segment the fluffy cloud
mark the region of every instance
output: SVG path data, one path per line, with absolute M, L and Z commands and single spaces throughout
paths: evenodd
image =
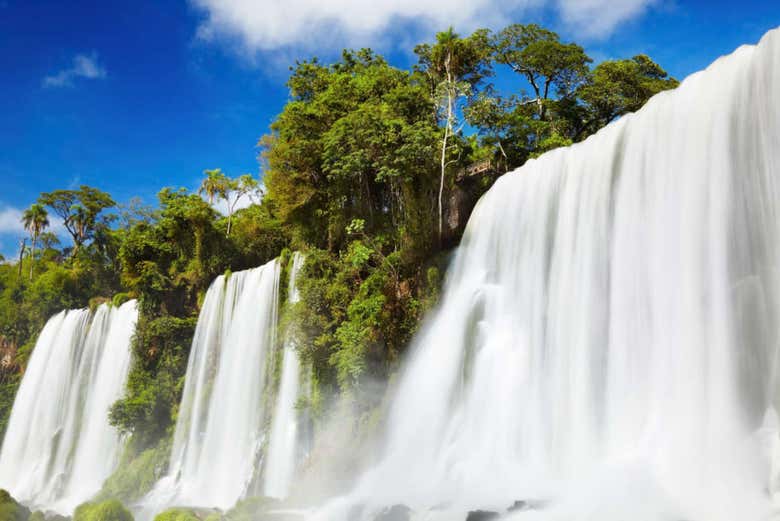
M 261 182 L 258 193 L 248 195 L 250 194 L 243 195 L 238 201 L 234 208 L 234 212 L 248 207 L 254 204 L 259 204 L 265 191 L 265 186 Z M 228 202 L 221 198 L 217 198 L 212 204 L 212 208 L 224 216 L 228 216 Z M 235 192 L 231 192 L 231 200 L 236 196 Z M 207 201 L 205 194 L 201 194 L 202 198 Z
M 18 243 L 20 238 L 26 235 L 21 220 L 22 211 L 12 207 L 0 207 L 0 257 L 4 257 L 7 262 L 12 262 L 18 250 Z
M 618 25 L 643 14 L 649 6 L 655 4 L 657 0 L 558 0 L 558 7 L 561 19 L 580 34 L 590 37 L 597 37 L 610 34 Z
M 52 75 L 46 76 L 43 80 L 43 87 L 61 87 L 72 86 L 75 80 L 80 78 L 89 79 L 100 79 L 106 77 L 106 70 L 98 64 L 97 55 L 94 51 L 91 55 L 81 54 L 77 54 L 73 59 L 71 67 L 62 70 Z
M 0 207 L 0 235 L 23 237 L 27 235 L 27 233 L 22 222 L 22 218 L 23 210 L 9 206 Z M 50 231 L 60 236 L 64 235 L 66 231 L 62 221 L 59 217 L 49 212 L 48 218 L 50 223 L 47 231 Z
M 10 207 L 0 209 L 0 234 L 4 234 L 25 233 L 24 228 L 21 221 L 22 211 L 18 209 Z
M 23 238 L 27 238 L 27 244 L 29 247 L 29 237 L 28 233 L 24 228 L 22 221 L 23 210 L 10 206 L 5 206 L 0 202 L 0 256 L 5 257 L 5 262 L 14 262 L 18 255 L 19 247 L 19 241 Z M 62 221 L 59 217 L 50 212 L 48 217 L 50 224 L 46 231 L 52 232 L 59 237 L 63 244 L 69 244 L 70 240 Z
M 606 36 L 620 23 L 639 15 L 656 0 L 372 0 L 192 0 L 193 4 L 206 15 L 198 31 L 199 36 L 207 40 L 223 37 L 238 40 L 248 52 L 275 50 L 292 47 L 313 48 L 331 50 L 342 45 L 368 45 L 382 43 L 391 31 L 394 37 L 412 32 L 424 34 L 452 25 L 464 32 L 480 26 L 496 27 L 509 21 L 520 21 L 527 10 L 548 11 L 578 34 L 594 37 Z

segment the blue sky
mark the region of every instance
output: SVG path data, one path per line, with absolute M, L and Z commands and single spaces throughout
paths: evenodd
M 500 27 L 513 22 L 539 22 L 558 31 L 564 39 L 580 42 L 596 61 L 645 52 L 680 79 L 744 43 L 755 43 L 766 31 L 780 25 L 780 2 L 774 0 L 719 1 L 681 0 L 295 0 L 156 0 L 72 2 L 25 0 L 0 0 L 0 68 L 3 72 L 0 109 L 0 253 L 11 257 L 21 234 L 17 215 L 43 191 L 89 184 L 109 192 L 120 202 L 137 195 L 152 204 L 161 186 L 196 187 L 204 169 L 219 167 L 229 174 L 260 173 L 255 144 L 288 98 L 284 83 L 288 66 L 297 58 L 335 56 L 343 46 L 371 46 L 388 56 L 392 63 L 406 67 L 413 59 L 408 49 L 451 24 L 463 34 L 478 26 Z

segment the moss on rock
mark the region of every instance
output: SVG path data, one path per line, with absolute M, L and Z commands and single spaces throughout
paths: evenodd
M 121 502 L 115 499 L 110 499 L 102 502 L 91 502 L 85 503 L 76 508 L 72 521 L 133 521 L 133 515 L 123 506 Z
M 111 498 L 117 498 L 126 503 L 131 503 L 141 498 L 152 489 L 154 485 L 163 475 L 167 467 L 168 455 L 170 451 L 169 440 L 164 440 L 156 447 L 145 450 L 133 457 L 133 452 L 131 448 L 127 448 L 117 469 L 105 482 L 101 491 L 97 496 L 97 500 L 105 500 Z
M 0 521 L 27 521 L 30 517 L 30 510 L 16 501 L 6 490 L 0 488 Z
M 154 521 L 201 521 L 194 511 L 188 509 L 178 508 L 171 508 L 160 513 L 155 516 Z
M 118 307 L 125 303 L 133 297 L 128 293 L 117 293 L 112 297 L 111 303 L 113 307 Z

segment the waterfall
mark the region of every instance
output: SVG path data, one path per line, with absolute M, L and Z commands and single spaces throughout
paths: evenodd
M 316 514 L 323 520 L 347 519 L 351 506 L 363 506 L 362 520 L 395 503 L 407 505 L 427 519 L 465 519 L 465 511 L 476 509 L 503 511 L 520 499 L 528 509 L 511 514 L 519 520 L 653 520 L 722 521 L 767 519 L 770 513 L 771 467 L 754 434 L 775 425 L 770 437 L 779 445 L 776 419 L 780 269 L 780 30 L 767 34 L 758 46 L 745 46 L 689 78 L 675 91 L 659 94 L 636 114 L 625 116 L 582 143 L 550 152 L 499 179 L 476 207 L 450 271 L 439 310 L 414 342 L 389 415 L 383 455 L 348 497 L 333 502 Z
M 256 473 L 263 443 L 263 429 L 266 418 L 266 396 L 275 339 L 278 302 L 279 262 L 274 260 L 261 267 L 218 277 L 209 288 L 198 321 L 190 353 L 183 394 L 175 431 L 169 475 L 158 484 L 145 503 L 151 506 L 176 503 L 196 506 L 228 508 L 248 492 Z
M 299 438 L 298 415 L 296 404 L 299 395 L 301 366 L 295 342 L 292 335 L 288 335 L 284 343 L 281 376 L 275 409 L 272 420 L 264 474 L 264 496 L 283 498 L 288 495 L 295 469 Z M 299 295 L 296 283 L 297 276 L 303 264 L 304 258 L 300 252 L 294 252 L 288 287 L 288 306 L 299 302 Z
M 69 513 L 79 504 L 95 495 L 117 464 L 120 446 L 119 434 L 108 422 L 108 409 L 123 393 L 131 358 L 130 344 L 137 317 L 136 301 L 130 301 L 117 308 L 100 305 L 93 315 L 87 310 L 63 311 L 50 319 L 39 336 L 17 394 L 0 455 L 0 487 L 8 489 L 15 497 L 34 507 Z

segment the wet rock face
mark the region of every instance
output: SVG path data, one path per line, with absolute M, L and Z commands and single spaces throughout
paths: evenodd
M 466 517 L 466 521 L 483 521 L 494 520 L 499 518 L 499 512 L 489 511 L 477 510 L 475 511 L 470 511 Z
M 411 517 L 411 509 L 405 505 L 397 504 L 385 509 L 373 519 L 376 521 L 409 521 Z

